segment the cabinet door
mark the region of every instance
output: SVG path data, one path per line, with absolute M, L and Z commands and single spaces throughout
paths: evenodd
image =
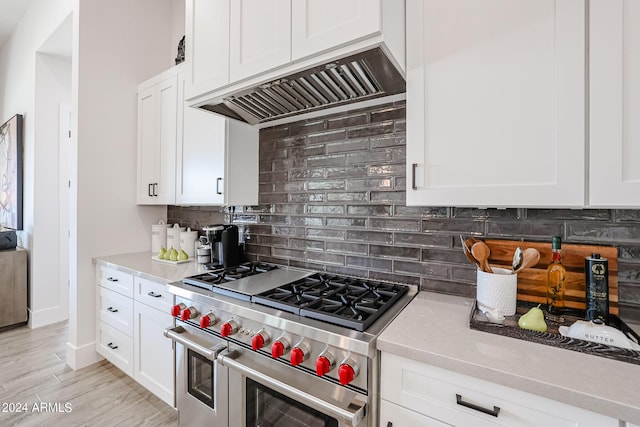
M 590 5 L 590 79 L 589 83 L 590 97 L 590 151 L 589 162 L 590 206 L 599 207 L 640 207 L 640 122 L 638 118 L 640 114 L 640 29 L 637 24 L 640 20 L 640 3 L 635 0 L 591 0 Z
M 189 99 L 229 84 L 229 0 L 187 0 L 185 13 L 186 21 L 185 53 L 186 61 L 189 64 L 185 98 Z
M 409 426 L 432 427 L 443 427 L 450 426 L 450 424 L 446 424 L 431 418 L 389 402 L 381 398 L 380 403 L 380 427 L 402 427 Z
M 259 131 L 254 127 L 232 120 L 227 120 L 227 134 L 225 164 L 224 193 L 224 204 L 228 206 L 245 205 L 253 206 L 258 204 L 258 174 L 259 152 Z
M 289 63 L 291 59 L 291 0 L 233 0 L 231 4 L 230 17 L 231 26 L 230 39 L 230 81 L 235 82 Z
M 407 0 L 407 205 L 473 206 L 478 207 L 556 206 L 581 207 L 585 202 L 585 2 L 581 0 L 449 0 Z
M 133 354 L 134 358 L 133 371 L 135 380 L 144 386 L 169 405 L 175 406 L 174 397 L 174 354 L 172 341 L 163 336 L 164 329 L 173 325 L 173 317 L 168 313 L 164 313 L 139 302 L 134 301 L 134 348 Z
M 177 106 L 178 96 L 177 75 L 173 75 L 139 92 L 138 103 L 138 160 L 137 203 L 142 204 L 175 204 L 175 156 L 177 132 Z
M 223 195 L 225 159 L 226 119 L 209 112 L 184 105 L 182 137 L 178 144 L 177 163 L 178 170 L 176 187 L 176 203 L 181 204 L 220 205 L 224 203 Z
M 345 44 L 381 32 L 381 0 L 297 0 L 292 2 L 292 59 L 297 60 L 313 54 L 338 47 Z

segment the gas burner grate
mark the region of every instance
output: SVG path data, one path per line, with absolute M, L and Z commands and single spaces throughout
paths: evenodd
M 315 319 L 361 331 L 365 330 L 403 295 L 409 290 L 403 285 L 386 283 L 321 273 L 317 273 L 307 277 L 262 293 L 253 297 L 252 301 L 257 303 L 300 315 L 306 317 Z
M 212 291 L 215 291 L 216 284 L 218 285 L 254 275 L 277 269 L 277 265 L 260 262 L 249 262 L 236 266 L 209 271 L 193 276 L 187 277 L 182 280 L 183 283 Z

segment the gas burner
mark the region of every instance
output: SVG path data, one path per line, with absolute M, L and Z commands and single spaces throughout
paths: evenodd
M 252 301 L 257 303 L 300 315 L 306 317 L 324 321 L 357 330 L 362 332 L 370 325 L 398 299 L 408 291 L 408 286 L 379 282 L 342 276 L 335 276 L 321 273 L 317 273 L 291 283 L 271 289 L 253 297 Z
M 193 276 L 184 278 L 183 283 L 209 290 L 215 292 L 216 286 L 226 283 L 273 270 L 279 268 L 275 265 L 264 263 L 256 263 L 248 262 L 237 266 L 225 268 L 220 268 Z

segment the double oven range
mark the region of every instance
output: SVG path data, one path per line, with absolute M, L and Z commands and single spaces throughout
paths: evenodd
M 411 286 L 368 280 L 260 263 L 247 263 L 239 266 L 202 273 L 167 285 L 168 291 L 176 295 L 176 305 L 171 309 L 177 326 L 165 330 L 165 335 L 176 343 L 176 393 L 181 425 L 248 426 L 346 426 L 360 427 L 377 425 L 377 401 L 379 389 L 379 359 L 375 345 L 377 337 L 384 328 L 415 295 L 417 288 Z

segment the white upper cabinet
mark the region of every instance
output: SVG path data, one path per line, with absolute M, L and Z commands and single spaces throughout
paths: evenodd
M 585 0 L 407 0 L 407 205 L 502 207 L 534 206 L 581 207 L 585 202 Z
M 590 108 L 589 205 L 595 207 L 640 207 L 640 132 L 640 47 L 640 3 L 636 0 L 590 0 L 590 55 L 589 74 Z
M 138 131 L 137 204 L 173 204 L 175 200 L 175 173 L 177 126 L 178 81 L 176 72 L 172 70 L 147 81 L 138 87 Z
M 230 37 L 230 80 L 234 82 L 289 63 L 291 59 L 291 0 L 234 0 L 231 2 L 230 15 L 231 28 Z
M 230 0 L 187 0 L 185 10 L 186 23 L 185 28 L 185 60 L 190 64 L 187 68 L 187 84 L 185 97 L 189 98 L 195 94 L 204 93 L 208 88 L 224 86 L 229 83 L 229 72 Z
M 343 44 L 381 32 L 381 0 L 293 0 L 292 5 L 292 59 L 297 60 L 317 53 L 335 48 Z

